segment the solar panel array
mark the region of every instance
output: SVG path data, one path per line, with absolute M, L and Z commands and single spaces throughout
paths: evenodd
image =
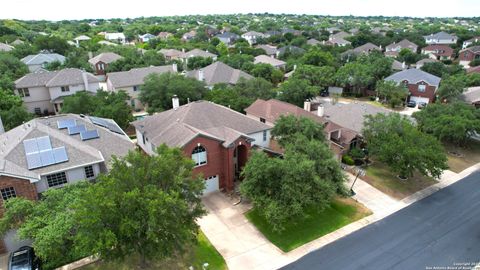
M 106 128 L 113 132 L 124 135 L 124 134 L 123 130 L 119 128 L 117 124 L 113 123 L 112 122 L 102 118 L 95 117 L 89 116 L 90 120 L 95 124 Z
M 82 140 L 83 141 L 98 138 L 99 138 L 99 135 L 97 130 L 95 128 L 94 130 L 90 130 L 84 131 L 80 133 L 80 136 Z
M 52 148 L 50 138 L 49 136 L 44 136 L 23 141 L 27 161 L 27 165 L 29 170 L 52 165 L 68 161 L 68 156 L 65 147 Z
M 76 121 L 73 119 L 65 119 L 57 121 L 58 130 L 59 129 L 63 129 L 74 126 L 76 125 Z
M 86 131 L 86 129 L 85 125 L 74 125 L 76 126 L 68 127 L 68 131 L 69 135 L 73 135 L 78 134 L 82 132 Z
M 65 119 L 57 121 L 57 124 L 59 129 L 68 129 L 68 133 L 69 135 L 73 135 L 80 134 L 80 137 L 82 141 L 98 138 L 99 138 L 99 134 L 97 130 L 87 130 L 86 126 L 83 124 L 77 124 L 77 121 L 74 119 Z M 102 123 L 102 125 L 108 123 L 108 121 L 106 121 L 100 118 L 92 117 L 91 118 L 98 120 L 96 124 L 101 125 L 97 123 Z

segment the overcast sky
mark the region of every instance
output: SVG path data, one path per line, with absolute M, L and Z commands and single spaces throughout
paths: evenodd
M 331 15 L 345 15 L 368 16 L 374 15 L 395 16 L 430 17 L 480 16 L 480 0 L 456 0 L 452 1 L 436 0 L 328 0 L 178 0 L 139 0 L 135 1 L 129 0 L 82 0 L 78 1 L 66 0 L 16 0 L 10 1 L 2 0 L 0 11 L 0 19 L 12 18 L 17 19 L 42 19 L 51 20 L 74 19 L 105 18 L 132 18 L 137 17 L 203 14 L 261 13 L 265 12 L 274 13 Z

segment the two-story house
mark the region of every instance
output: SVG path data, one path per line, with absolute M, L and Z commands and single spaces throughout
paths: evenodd
M 175 95 L 172 100 L 173 109 L 145 117 L 144 119 L 133 122 L 137 136 L 137 143 L 148 155 L 154 155 L 157 147 L 163 144 L 172 147 L 180 147 L 186 156 L 191 157 L 195 163 L 194 174 L 201 174 L 205 180 L 206 186 L 204 194 L 216 191 L 221 189 L 229 192 L 234 189 L 234 181 L 240 180 L 240 172 L 246 163 L 253 146 L 264 148 L 269 147 L 271 127 L 228 108 L 208 101 L 197 101 L 179 106 L 179 99 Z
M 447 45 L 452 44 L 456 44 L 458 39 L 458 37 L 456 35 L 447 33 L 442 31 L 437 33 L 424 36 L 425 42 L 427 44 L 445 44 Z
M 45 68 L 48 64 L 55 62 L 58 62 L 63 65 L 66 59 L 65 57 L 56 53 L 42 52 L 35 55 L 29 55 L 21 59 L 22 62 L 27 65 L 28 68 L 30 72 L 36 72 L 37 70 Z
M 394 74 L 384 79 L 387 81 L 394 81 L 400 84 L 406 85 L 409 91 L 409 100 L 417 102 L 423 102 L 427 103 L 434 102 L 436 98 L 436 92 L 440 84 L 441 78 L 426 72 L 420 69 L 408 69 Z
M 62 187 L 69 184 L 85 180 L 93 180 L 101 173 L 105 173 L 110 169 L 113 156 L 122 157 L 135 148 L 134 144 L 113 120 L 101 118 L 70 114 L 65 114 L 48 117 L 33 119 L 7 132 L 0 135 L 0 193 L 2 197 L 0 201 L 0 215 L 3 214 L 3 203 L 11 197 L 22 197 L 32 200 L 37 200 L 43 192 L 49 189 Z M 24 243 L 20 243 L 15 239 L 16 231 L 9 231 L 0 242 L 0 253 L 14 250 Z
M 151 74 L 161 74 L 167 72 L 177 72 L 177 64 L 161 66 L 155 66 L 140 68 L 135 68 L 128 71 L 115 72 L 107 73 L 107 80 L 106 78 L 107 88 L 108 91 L 118 91 L 122 90 L 126 91 L 130 98 L 129 104 L 136 110 L 142 110 L 144 107 L 138 98 L 140 88 L 144 83 L 146 77 Z
M 459 64 L 462 65 L 467 68 L 470 67 L 470 62 L 474 61 L 472 60 L 480 59 L 480 46 L 473 46 L 462 50 L 459 53 Z
M 479 44 L 480 42 L 480 36 L 475 36 L 477 37 L 474 37 L 470 39 L 464 41 L 462 45 L 462 49 L 465 49 L 471 45 L 475 43 L 475 44 Z
M 454 56 L 454 50 L 450 47 L 448 45 L 440 44 L 433 44 L 421 49 L 422 50 L 422 54 L 427 54 L 430 58 L 438 60 L 453 60 Z
M 113 41 L 122 44 L 126 44 L 127 40 L 125 34 L 123 33 L 104 33 L 104 36 L 106 40 Z
M 241 70 L 232 68 L 222 62 L 218 61 L 209 65 L 200 69 L 189 71 L 185 74 L 188 77 L 194 78 L 205 83 L 208 87 L 212 88 L 216 84 L 222 83 L 232 85 L 236 85 L 241 78 L 248 80 L 255 78 L 253 76 Z
M 111 52 L 105 52 L 107 53 L 102 53 L 88 60 L 88 61 L 95 71 L 95 74 L 100 75 L 105 75 L 109 64 L 110 64 L 118 60 L 123 58 L 123 57 L 115 53 Z
M 63 98 L 80 91 L 87 91 L 95 94 L 100 87 L 100 80 L 90 73 L 74 68 L 68 68 L 57 71 L 39 71 L 34 73 L 30 73 L 15 81 L 15 94 L 21 97 L 29 112 L 39 115 L 46 114 L 59 113 L 63 103 Z
M 217 38 L 223 43 L 227 45 L 231 45 L 237 40 L 241 37 L 240 36 L 234 33 L 230 32 L 224 32 L 215 36 Z
M 261 39 L 266 38 L 265 34 L 258 32 L 254 31 L 250 31 L 241 35 L 241 37 L 245 39 L 251 45 L 253 45 L 257 43 L 257 40 Z
M 414 43 L 406 39 L 404 39 L 397 43 L 395 42 L 385 47 L 385 56 L 392 57 L 396 57 L 402 49 L 407 49 L 413 52 L 414 53 L 416 53 L 418 49 L 418 46 Z

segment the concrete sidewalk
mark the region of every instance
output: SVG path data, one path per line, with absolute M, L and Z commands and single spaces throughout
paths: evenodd
M 338 230 L 310 242 L 287 253 L 283 252 L 268 241 L 244 215 L 252 206 L 242 203 L 235 206 L 234 201 L 222 193 L 215 193 L 205 197 L 203 201 L 209 213 L 199 221 L 200 228 L 225 259 L 230 270 L 243 269 L 256 270 L 277 269 L 298 259 L 303 256 L 332 242 L 383 218 L 443 188 L 456 182 L 480 168 L 480 163 L 457 174 L 446 170 L 438 183 L 401 200 L 393 199 L 360 179 L 356 181 L 354 188 L 356 194 L 353 198 L 371 210 L 373 214 L 360 220 L 342 227 Z M 354 180 L 354 175 L 348 174 L 348 188 Z

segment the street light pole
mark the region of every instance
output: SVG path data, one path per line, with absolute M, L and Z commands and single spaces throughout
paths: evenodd
M 357 180 L 360 175 L 364 175 L 364 171 L 360 168 L 359 169 L 358 167 L 356 176 L 351 186 L 350 190 L 351 196 L 354 196 L 356 194 L 353 190 L 354 184 L 355 184 Z

